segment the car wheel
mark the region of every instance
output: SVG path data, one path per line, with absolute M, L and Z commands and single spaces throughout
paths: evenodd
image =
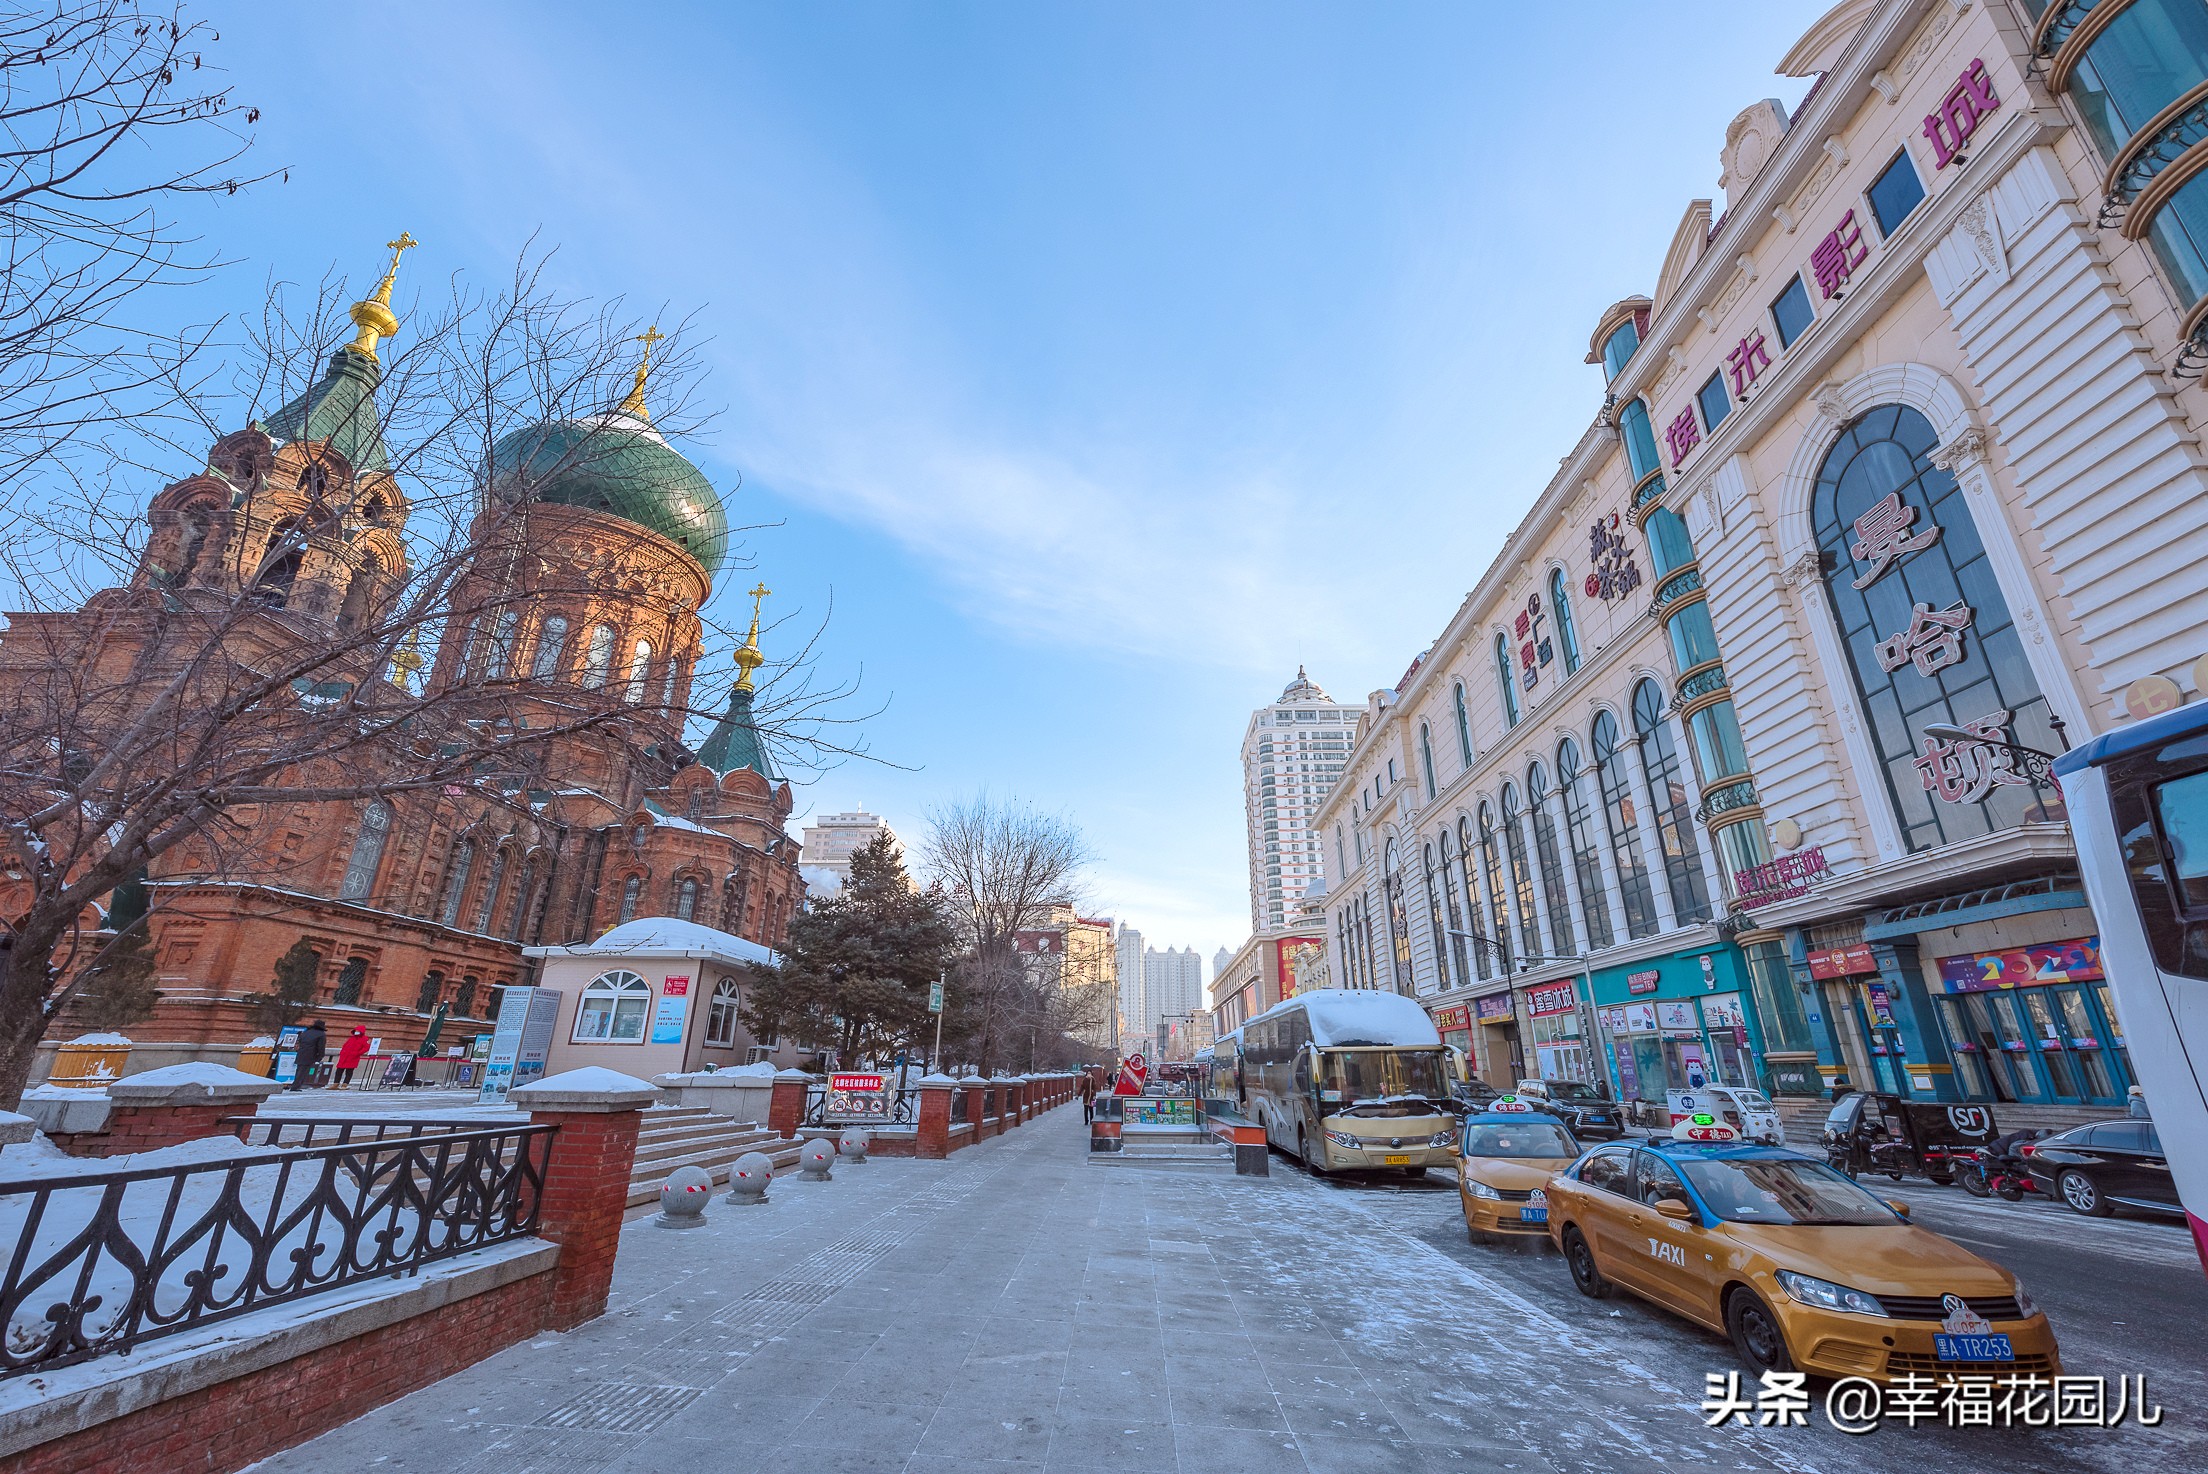
M 1893 1182 L 1898 1183 L 1904 1180 L 1905 1174 L 1900 1171 L 1887 1170 L 1885 1174 Z
M 1954 1186 L 1956 1179 L 1956 1174 L 1951 1170 L 1944 1170 L 1936 1173 L 1927 1173 L 1928 1180 L 1935 1185 L 1943 1187 Z
M 1563 1250 L 1574 1283 L 1581 1293 L 1591 1298 L 1604 1299 L 1612 1294 L 1614 1287 L 1602 1274 L 1596 1264 L 1589 1244 L 1576 1227 L 1567 1227 L 1563 1234 Z
M 2075 1211 L 2085 1216 L 2106 1217 L 2112 1215 L 2113 1207 L 2087 1174 L 2075 1169 L 2066 1169 L 2059 1176 L 2057 1186 L 2065 1202 Z
M 1757 1372 L 1790 1372 L 1795 1369 L 1778 1319 L 1758 1294 L 1746 1288 L 1738 1288 L 1728 1299 L 1726 1305 L 1726 1324 L 1737 1353 Z
M 1992 1190 L 1989 1184 L 1983 1166 L 1973 1163 L 1962 1168 L 1959 1174 L 1959 1181 L 1966 1193 L 1977 1198 L 1988 1198 Z

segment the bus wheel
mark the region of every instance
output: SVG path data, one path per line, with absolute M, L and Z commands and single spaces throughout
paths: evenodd
M 1315 1177 L 1328 1176 L 1326 1167 L 1314 1161 L 1311 1155 L 1306 1134 L 1299 1127 L 1298 1136 L 1298 1157 L 1308 1171 Z
M 1590 1247 L 1582 1234 L 1576 1227 L 1566 1227 L 1563 1234 L 1563 1249 L 1575 1286 L 1587 1297 L 1599 1299 L 1607 1298 L 1612 1294 L 1613 1286 L 1601 1273 L 1594 1260 Z

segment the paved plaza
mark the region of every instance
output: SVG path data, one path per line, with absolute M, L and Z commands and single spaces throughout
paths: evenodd
M 1822 1428 L 1706 1430 L 1698 1411 L 1703 1373 L 1738 1367 L 1725 1343 L 1634 1303 L 1582 1300 L 1553 1256 L 1467 1246 L 1451 1190 L 1320 1184 L 1280 1160 L 1265 1180 L 1086 1164 L 1080 1115 L 1069 1108 L 941 1162 L 879 1160 L 838 1170 L 829 1184 L 779 1180 L 763 1209 L 715 1203 L 708 1228 L 676 1234 L 639 1217 L 626 1230 L 609 1314 L 567 1335 L 544 1335 L 260 1466 L 290 1474 L 426 1471 L 448 1474 L 689 1474 L 693 1471 L 886 1474 L 1107 1470 L 1146 1474 L 1407 1474 L 1428 1470 L 1891 1469 L 1916 1456 L 1960 1469 L 2200 1468 L 2198 1419 L 2174 1410 L 2165 1429 L 2039 1435 L 1889 1430 L 1855 1441 Z

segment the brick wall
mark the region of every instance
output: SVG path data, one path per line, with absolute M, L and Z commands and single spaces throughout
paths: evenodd
M 314 1437 L 531 1336 L 549 1321 L 558 1271 L 548 1271 L 290 1360 L 177 1398 L 26 1451 L 0 1463 L 0 1474 L 228 1474 Z

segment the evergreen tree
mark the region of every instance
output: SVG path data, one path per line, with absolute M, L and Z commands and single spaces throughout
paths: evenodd
M 743 1012 L 746 1024 L 758 1038 L 786 1034 L 807 1045 L 836 1047 L 847 1062 L 916 1041 L 928 1019 L 928 992 L 955 950 L 955 935 L 940 890 L 918 890 L 912 885 L 895 842 L 883 834 L 855 853 L 845 887 L 791 918 L 779 968 L 753 967 Z
M 261 996 L 256 1006 L 256 1025 L 271 1032 L 294 1023 L 314 1004 L 322 959 L 306 939 L 302 937 L 278 959 L 274 969 L 274 991 Z
M 148 928 L 142 918 L 125 926 L 86 973 L 75 992 L 75 1013 L 84 1026 L 95 1031 L 116 1030 L 149 1017 L 161 993 L 154 986 L 155 956 Z

